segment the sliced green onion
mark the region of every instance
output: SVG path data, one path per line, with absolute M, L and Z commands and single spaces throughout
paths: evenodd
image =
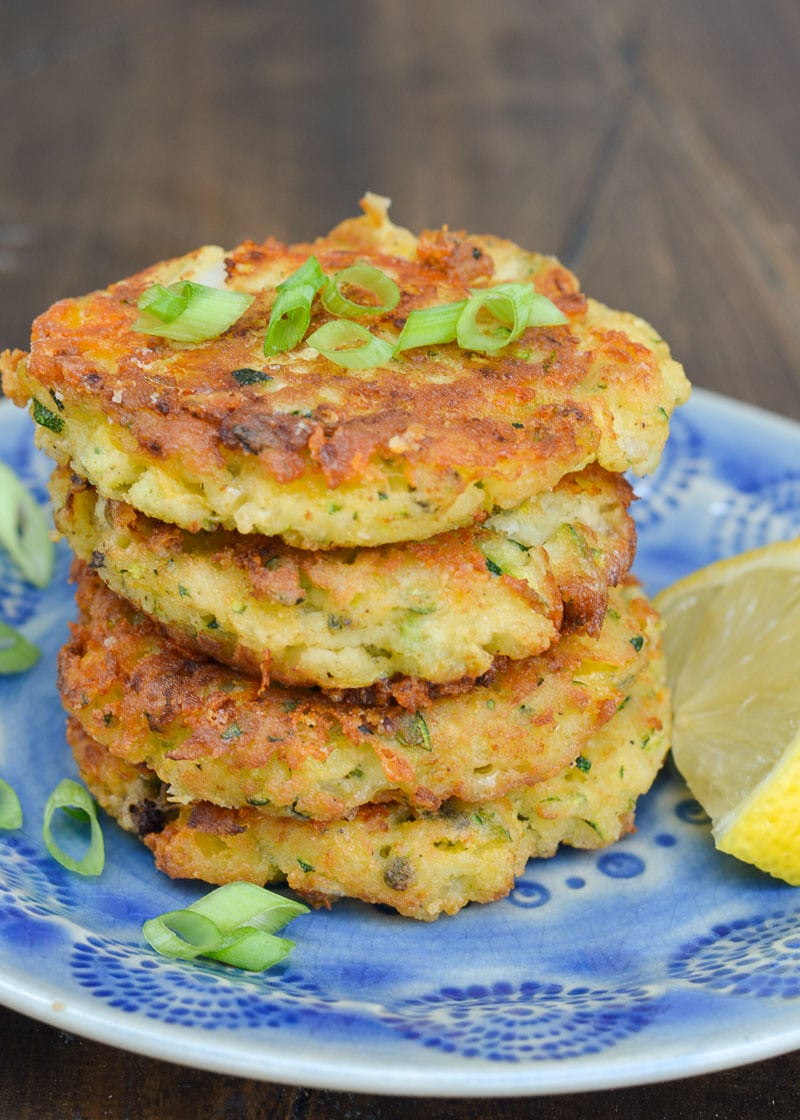
M 411 348 L 448 343 L 456 340 L 458 320 L 467 303 L 467 299 L 457 302 L 416 309 L 410 312 L 395 346 L 395 354 Z
M 289 939 L 276 937 L 254 928 L 245 927 L 235 932 L 223 948 L 204 954 L 212 959 L 217 960 L 237 968 L 253 971 L 262 971 L 282 961 L 296 945 Z
M 568 323 L 568 319 L 552 301 L 538 292 L 534 292 L 534 302 L 527 322 L 527 327 L 562 325 Z
M 40 658 L 40 652 L 37 647 L 18 631 L 0 620 L 0 674 L 12 674 L 26 671 L 34 666 Z
M 312 255 L 298 269 L 276 287 L 277 294 L 271 312 L 263 348 L 264 356 L 271 356 L 292 349 L 301 341 L 309 326 L 313 301 L 325 279 L 317 258 Z
M 276 290 L 280 292 L 296 286 L 311 285 L 318 292 L 325 280 L 325 276 L 317 258 L 312 255 L 293 273 L 277 285 Z
M 324 306 L 331 314 L 348 318 L 358 318 L 359 316 L 380 314 L 392 310 L 400 301 L 400 291 L 395 281 L 387 274 L 375 266 L 364 263 L 359 263 L 339 271 L 331 278 L 326 279 L 321 292 L 321 300 Z M 371 294 L 377 302 L 363 304 L 343 294 L 342 287 L 358 287 Z
M 272 934 L 296 917 L 308 911 L 308 907 L 251 883 L 242 881 L 227 884 L 217 888 L 190 905 L 190 909 L 212 920 L 227 937 L 244 925 Z
M 408 349 L 457 341 L 462 348 L 490 353 L 498 351 L 519 338 L 527 327 L 557 325 L 568 322 L 566 316 L 546 297 L 538 293 L 528 284 L 509 283 L 475 291 L 468 300 L 416 309 L 410 313 L 395 346 L 396 354 Z
M 219 949 L 226 939 L 215 923 L 211 919 L 189 909 L 183 909 L 169 912 L 144 922 L 142 929 L 143 935 L 149 944 L 158 952 L 173 959 L 191 960 L 200 955 L 205 955 Z
M 217 888 L 193 903 L 185 910 L 171 912 L 143 923 L 143 934 L 150 945 L 163 955 L 177 959 L 191 959 L 197 956 L 204 956 L 240 968 L 257 971 L 268 968 L 282 960 L 295 945 L 290 940 L 273 936 L 275 932 L 294 918 L 308 911 L 308 907 L 248 882 L 235 882 Z
M 182 342 L 200 342 L 218 337 L 233 325 L 253 302 L 254 296 L 248 293 L 211 287 L 190 281 L 178 281 L 166 287 L 159 284 L 153 285 L 144 292 L 138 302 L 140 314 L 132 326 L 132 330 Z
M 534 304 L 535 291 L 529 284 L 501 284 L 489 289 L 474 291 L 468 300 L 459 318 L 457 326 L 457 342 L 462 348 L 491 353 L 498 351 L 517 339 L 527 327 Z
M 41 508 L 11 468 L 0 461 L 0 544 L 7 552 L 26 580 L 38 587 L 45 587 L 51 579 L 54 560 L 54 550 L 49 534 L 46 518 Z
M 264 356 L 272 356 L 294 348 L 304 336 L 310 323 L 312 302 L 316 293 L 312 285 L 302 285 L 279 291 L 273 305 L 263 348 Z
M 308 345 L 315 348 L 328 359 L 345 368 L 356 369 L 376 368 L 385 364 L 393 357 L 393 348 L 391 344 L 374 336 L 362 326 L 348 320 L 331 320 L 316 330 L 307 340 Z
M 19 829 L 23 822 L 23 816 L 21 804 L 18 796 L 12 786 L 4 780 L 0 778 L 0 829 L 7 830 Z
M 173 285 L 173 290 L 160 284 L 153 284 L 140 297 L 137 305 L 140 312 L 154 316 L 164 323 L 173 323 L 185 310 L 188 302 L 188 298 L 177 285 Z
M 45 806 L 43 824 L 43 838 L 48 851 L 53 858 L 68 870 L 87 876 L 95 876 L 101 874 L 104 864 L 104 845 L 102 832 L 99 824 L 95 802 L 84 786 L 71 779 L 63 779 L 50 795 Z M 53 816 L 59 809 L 63 810 L 71 817 L 88 823 L 90 827 L 89 847 L 81 859 L 76 859 L 64 850 L 56 841 L 52 833 L 51 824 Z

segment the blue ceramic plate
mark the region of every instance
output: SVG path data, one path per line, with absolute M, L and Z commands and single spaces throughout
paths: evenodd
M 41 664 L 22 677 L 0 679 L 0 773 L 20 791 L 26 817 L 21 831 L 0 834 L 0 1002 L 62 1029 L 177 1063 L 274 1081 L 363 1092 L 463 1096 L 537 1094 L 637 1084 L 720 1069 L 800 1048 L 800 893 L 714 851 L 706 819 L 669 766 L 640 806 L 638 832 L 601 854 L 566 850 L 551 861 L 532 862 L 509 898 L 424 925 L 352 902 L 299 918 L 289 930 L 297 945 L 287 962 L 265 975 L 247 975 L 219 965 L 174 963 L 154 955 L 141 940 L 141 922 L 154 914 L 186 905 L 205 890 L 199 885 L 171 882 L 154 871 L 149 852 L 106 820 L 107 865 L 100 879 L 86 880 L 65 871 L 48 857 L 39 834 L 46 795 L 62 776 L 74 774 L 54 682 L 54 660 L 73 609 L 66 578 L 70 558 L 62 548 L 53 585 L 43 593 L 28 588 L 0 556 L 0 615 L 43 647 Z M 651 591 L 720 556 L 800 532 L 800 426 L 698 390 L 674 421 L 674 433 L 657 475 L 640 484 L 638 572 Z M 30 423 L 22 413 L 6 405 L 0 407 L 0 449 L 43 500 L 48 466 L 31 448 Z

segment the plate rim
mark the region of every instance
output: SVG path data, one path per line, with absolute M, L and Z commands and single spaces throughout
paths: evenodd
M 668 1053 L 662 1057 L 638 1059 L 634 1053 L 613 1061 L 608 1051 L 574 1060 L 552 1059 L 516 1065 L 481 1062 L 441 1068 L 408 1066 L 401 1049 L 396 1063 L 379 1059 L 362 1060 L 355 1051 L 345 1066 L 335 1057 L 310 1057 L 264 1039 L 257 1056 L 252 1045 L 236 1047 L 236 1035 L 223 1036 L 120 1011 L 87 996 L 80 1000 L 40 978 L 16 969 L 11 975 L 0 971 L 0 1003 L 10 1010 L 59 1029 L 144 1057 L 221 1074 L 326 1090 L 409 1097 L 416 1096 L 467 1098 L 536 1096 L 598 1091 L 656 1083 L 719 1072 L 784 1054 L 800 1047 L 800 1012 L 796 1024 L 786 1024 L 765 1034 L 722 1043 L 699 1050 Z M 800 438 L 800 423 L 756 405 L 703 388 L 693 388 L 692 397 L 701 410 L 735 413 L 740 419 L 754 418 L 794 439 Z M 14 407 L 9 400 L 0 400 L 0 425 Z

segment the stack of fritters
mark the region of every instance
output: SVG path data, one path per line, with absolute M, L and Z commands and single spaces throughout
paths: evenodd
M 388 221 L 385 200 L 367 196 L 363 213 L 312 244 L 245 243 L 229 254 L 209 247 L 82 298 L 59 302 L 34 324 L 31 352 L 2 355 L 3 388 L 20 406 L 31 401 L 40 444 L 58 461 L 51 486 L 57 526 L 74 549 L 79 618 L 59 660 L 59 685 L 68 716 L 68 736 L 83 778 L 105 809 L 145 841 L 166 873 L 208 880 L 284 881 L 314 903 L 353 896 L 425 920 L 507 894 L 529 857 L 552 855 L 560 843 L 600 848 L 631 828 L 636 799 L 652 782 L 668 746 L 668 710 L 656 615 L 628 574 L 636 549 L 626 472 L 645 473 L 657 464 L 673 409 L 689 394 L 683 371 L 648 324 L 585 299 L 571 273 L 553 260 L 495 238 L 428 230 L 418 238 Z M 370 261 L 398 282 L 401 303 L 369 319 L 371 332 L 393 343 L 412 309 L 459 301 L 472 291 L 506 282 L 531 283 L 567 316 L 565 325 L 528 328 L 516 341 L 489 355 L 444 343 L 404 352 L 377 369 L 349 370 L 305 344 L 265 358 L 263 344 L 276 287 L 313 254 L 328 275 L 357 262 Z M 142 291 L 180 278 L 253 293 L 254 303 L 230 329 L 209 343 L 177 344 L 133 330 Z M 316 299 L 311 329 L 332 317 Z

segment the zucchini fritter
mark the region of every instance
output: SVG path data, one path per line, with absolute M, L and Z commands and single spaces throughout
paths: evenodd
M 170 786 L 170 797 L 177 801 L 205 800 L 223 806 L 253 805 L 323 819 L 339 819 L 369 801 L 393 799 L 431 810 L 452 796 L 475 802 L 548 778 L 575 759 L 589 735 L 610 719 L 647 661 L 658 632 L 656 614 L 633 582 L 611 592 L 604 626 L 596 638 L 580 631 L 566 636 L 540 656 L 511 663 L 460 695 L 440 695 L 413 713 L 392 702 L 380 707 L 349 701 L 335 702 L 318 690 L 260 688 L 257 680 L 201 656 L 189 656 L 164 638 L 163 631 L 76 561 L 77 599 L 82 613 L 58 659 L 59 686 L 64 706 L 98 742 L 127 762 L 147 764 Z
M 654 649 L 652 661 L 633 684 L 628 701 L 583 748 L 578 765 L 569 766 L 546 781 L 486 802 L 448 801 L 437 811 L 414 814 L 405 806 L 391 803 L 363 806 L 352 819 L 323 822 L 278 817 L 253 808 L 225 809 L 201 801 L 176 810 L 166 799 L 164 787 L 153 771 L 124 762 L 90 739 L 76 722 L 70 723 L 69 738 L 84 781 L 102 805 L 124 827 L 139 834 L 154 853 L 158 867 L 172 877 L 191 877 L 218 884 L 243 879 L 260 884 L 283 880 L 314 905 L 329 905 L 343 896 L 387 904 L 406 916 L 426 920 L 454 913 L 471 901 L 486 902 L 506 896 L 531 856 L 551 857 L 561 843 L 590 850 L 607 846 L 632 829 L 636 799 L 650 787 L 662 763 L 668 744 L 669 703 L 664 685 L 662 655 Z
M 246 242 L 230 253 L 209 247 L 156 266 L 100 292 L 61 301 L 35 320 L 29 354 L 6 352 L 0 360 L 4 391 L 20 406 L 31 401 L 41 446 L 86 479 L 106 498 L 121 499 L 148 515 L 193 531 L 218 527 L 279 536 L 302 547 L 362 546 L 426 538 L 500 509 L 512 509 L 595 460 L 610 471 L 645 473 L 657 465 L 673 409 L 689 395 L 684 373 L 650 325 L 585 298 L 572 274 L 552 258 L 529 252 L 501 239 L 433 230 L 416 237 L 388 221 L 385 200 L 367 196 L 362 217 L 349 220 L 315 243 Z M 262 344 L 277 285 L 313 254 L 328 274 L 365 259 L 393 277 L 402 292 L 398 307 L 370 318 L 370 330 L 393 345 L 411 309 L 464 299 L 471 291 L 504 282 L 530 282 L 567 316 L 567 325 L 529 328 L 514 342 L 495 354 L 466 351 L 451 343 L 408 350 L 376 370 L 346 370 L 306 345 L 265 359 Z M 255 294 L 254 303 L 234 326 L 210 343 L 174 343 L 132 330 L 139 296 L 150 284 L 208 277 L 217 269 L 217 283 Z M 332 318 L 316 299 L 310 329 Z M 256 373 L 241 384 L 234 372 Z
M 557 640 L 561 627 L 598 632 L 605 615 L 609 587 L 628 571 L 635 551 L 635 527 L 627 511 L 632 492 L 627 481 L 593 466 L 486 526 L 451 531 L 423 542 L 408 542 L 357 550 L 300 551 L 279 540 L 221 530 L 192 534 L 146 517 L 124 503 L 106 500 L 64 468 L 57 468 L 51 483 L 56 525 L 78 555 L 115 591 L 161 622 L 175 641 L 268 681 L 341 690 L 361 689 L 385 680 L 400 700 L 409 693 L 406 677 L 443 685 L 477 678 L 492 669 L 497 658 L 523 659 L 540 653 Z

